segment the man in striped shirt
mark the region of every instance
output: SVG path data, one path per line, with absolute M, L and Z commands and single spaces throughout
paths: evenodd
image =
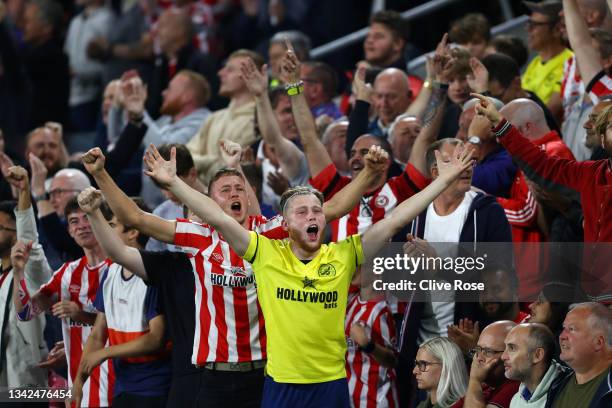
M 322 195 L 309 187 L 294 188 L 284 194 L 281 203 L 289 240 L 270 239 L 254 231 L 247 231 L 212 200 L 187 186 L 176 176 L 174 151 L 170 161 L 163 160 L 153 145 L 145 156 L 149 175 L 174 194 L 213 227 L 219 230 L 237 254 L 252 264 L 258 280 L 258 297 L 267 322 L 267 344 L 269 352 L 262 406 L 270 407 L 302 404 L 312 406 L 347 406 L 349 402 L 344 362 L 346 347 L 343 325 L 349 285 L 357 266 L 380 249 L 386 241 L 422 210 L 467 168 L 471 166 L 471 152 L 459 148 L 454 151 L 450 162 L 437 161 L 440 176 L 424 190 L 395 209 L 393 215 L 372 226 L 363 236 L 353 235 L 342 242 L 322 245 L 323 231 L 326 225 Z M 386 153 L 376 146 L 371 153 L 376 154 L 376 161 L 384 163 L 387 159 Z
M 396 333 L 393 317 L 384 296 L 376 295 L 367 288 L 362 288 L 366 293 L 359 293 L 349 298 L 344 330 L 347 341 L 346 366 L 347 378 L 352 407 L 359 408 L 377 407 L 382 408 L 392 408 L 398 406 L 398 396 L 396 388 L 396 377 L 394 367 L 398 363 L 393 349 L 396 343 Z
M 83 384 L 93 369 L 112 357 L 116 381 L 114 388 L 113 408 L 131 408 L 135 404 L 140 408 L 165 408 L 170 383 L 171 369 L 169 354 L 163 347 L 167 345 L 165 339 L 165 318 L 159 311 L 157 305 L 158 294 L 155 288 L 147 287 L 144 282 L 130 271 L 115 262 L 105 270 L 93 304 L 98 312 L 94 327 L 85 346 L 73 389 L 73 396 L 77 401 L 77 407 L 81 401 Z M 120 241 L 126 245 L 139 249 L 144 249 L 148 238 L 131 227 L 118 223 L 112 212 L 106 205 L 102 207 L 102 211 L 96 211 L 102 204 L 101 195 L 94 200 L 83 200 L 82 196 L 91 197 L 95 189 L 91 187 L 79 194 L 79 205 L 87 213 L 96 237 L 100 236 L 100 226 L 107 233 L 108 241 Z M 149 210 L 142 200 L 136 198 L 135 203 L 145 210 Z M 99 239 L 103 248 L 105 240 Z M 105 347 L 106 342 L 110 343 L 110 347 Z
M 25 284 L 20 285 L 19 300 L 15 306 L 20 320 L 29 320 L 34 316 L 44 311 L 50 310 L 56 316 L 62 319 L 62 331 L 68 366 L 68 378 L 70 388 L 76 376 L 83 349 L 91 332 L 96 316 L 93 304 L 102 274 L 110 262 L 94 235 L 86 215 L 79 207 L 76 196 L 67 203 L 65 211 L 69 234 L 83 250 L 85 254 L 82 258 L 66 263 L 54 273 L 49 282 L 45 284 L 31 297 Z M 82 407 L 107 407 L 112 405 L 114 378 L 112 363 L 108 360 L 95 369 L 83 386 L 83 394 Z
M 104 170 L 104 158 L 98 149 L 92 149 L 84 158 L 88 170 L 96 180 L 118 220 L 156 239 L 182 247 L 185 253 L 154 253 L 130 251 L 127 247 L 118 248 L 111 256 L 118 262 L 152 285 L 159 287 L 165 307 L 181 306 L 180 313 L 166 312 L 173 345 L 174 380 L 168 404 L 182 405 L 193 404 L 196 400 L 207 406 L 224 406 L 230 403 L 239 406 L 259 406 L 263 383 L 263 369 L 266 357 L 266 341 L 263 317 L 257 298 L 257 292 L 251 266 L 237 255 L 213 227 L 183 219 L 173 221 L 161 219 L 138 209 L 117 187 Z M 247 193 L 247 186 L 240 171 L 233 169 L 224 169 L 217 173 L 209 185 L 209 194 L 222 209 L 245 228 L 271 238 L 283 238 L 287 236 L 280 217 L 269 220 L 257 214 L 258 206 L 255 196 Z M 378 163 L 367 159 L 367 170 L 324 207 L 326 218 L 333 219 L 348 211 L 382 170 Z M 230 164 L 238 166 L 241 151 L 237 144 L 226 144 L 222 150 Z M 187 300 L 195 294 L 194 300 Z

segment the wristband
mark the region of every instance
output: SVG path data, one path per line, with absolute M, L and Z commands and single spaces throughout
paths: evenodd
M 360 350 L 368 354 L 372 353 L 375 349 L 375 343 L 371 340 L 364 346 L 359 346 Z
M 290 83 L 285 85 L 285 89 L 287 93 L 287 95 L 292 96 L 298 95 L 304 92 L 304 82 L 300 80 L 301 81 L 299 81 L 295 83 Z
M 433 87 L 436 88 L 443 90 L 448 90 L 449 88 L 449 84 L 447 83 L 443 83 L 436 81 L 433 82 Z

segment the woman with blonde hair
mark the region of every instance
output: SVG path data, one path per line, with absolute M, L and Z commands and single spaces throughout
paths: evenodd
M 417 381 L 417 387 L 421 390 L 427 391 L 428 395 L 427 399 L 419 404 L 416 408 L 448 408 L 465 395 L 468 383 L 468 375 L 463 355 L 459 347 L 447 338 L 437 337 L 424 342 L 420 347 L 417 353 L 413 372 Z

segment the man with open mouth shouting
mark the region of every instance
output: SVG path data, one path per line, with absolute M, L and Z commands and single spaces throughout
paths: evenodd
M 167 317 L 168 330 L 173 344 L 173 378 L 167 406 L 256 407 L 260 405 L 264 379 L 263 367 L 266 363 L 266 333 L 263 314 L 257 299 L 257 288 L 251 265 L 234 252 L 216 227 L 184 219 L 165 220 L 140 210 L 114 183 L 104 169 L 104 157 L 99 149 L 93 149 L 83 157 L 87 169 L 94 177 L 119 221 L 161 241 L 173 244 L 185 252 L 157 252 L 139 251 L 122 245 L 100 217 L 91 217 L 95 233 L 114 261 L 141 277 L 147 284 L 158 288 L 161 306 Z M 246 232 L 253 231 L 269 238 L 287 238 L 287 232 L 282 227 L 282 216 L 268 220 L 259 214 L 259 206 L 240 170 L 233 169 L 221 169 L 211 180 L 207 201 L 214 204 L 214 211 L 225 214 Z M 316 240 L 320 239 L 325 223 L 346 213 L 356 204 L 363 193 L 379 175 L 386 160 L 377 150 L 367 157 L 367 170 L 335 197 L 323 206 L 320 212 L 325 221 L 309 232 Z M 228 165 L 238 167 L 241 153 L 240 145 L 227 143 L 221 148 Z M 308 241 L 308 226 L 304 226 L 300 240 Z M 172 148 L 173 160 L 176 165 L 176 149 Z
M 373 255 L 396 233 L 423 210 L 439 194 L 471 166 L 472 151 L 467 150 L 461 145 L 456 148 L 448 162 L 443 161 L 437 151 L 439 175 L 428 187 L 400 205 L 384 219 L 375 224 L 362 235 L 355 234 L 340 242 L 328 244 L 321 244 L 323 232 L 327 222 L 323 209 L 323 198 L 319 192 L 309 187 L 296 187 L 286 191 L 281 199 L 283 227 L 288 233 L 289 239 L 271 239 L 258 232 L 246 229 L 232 217 L 223 211 L 215 201 L 192 189 L 176 176 L 175 150 L 171 154 L 171 161 L 164 160 L 152 145 L 145 155 L 146 174 L 171 192 L 213 228 L 221 234 L 236 254 L 251 264 L 257 281 L 257 294 L 266 323 L 267 353 L 266 376 L 263 393 L 262 407 L 290 407 L 310 406 L 327 407 L 350 406 L 345 367 L 346 342 L 343 328 L 349 285 L 357 266 Z M 370 149 L 386 161 L 386 154 L 377 145 Z

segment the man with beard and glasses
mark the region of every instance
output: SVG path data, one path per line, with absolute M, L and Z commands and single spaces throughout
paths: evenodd
M 504 373 L 504 363 L 501 358 L 505 348 L 504 342 L 508 334 L 516 325 L 513 321 L 499 321 L 493 323 L 483 330 L 478 339 L 477 345 L 471 350 L 470 354 L 473 358 L 470 370 L 468 388 L 465 397 L 454 404 L 451 408 L 489 408 L 494 407 L 509 408 L 511 399 L 518 390 L 520 382 L 507 379 Z

